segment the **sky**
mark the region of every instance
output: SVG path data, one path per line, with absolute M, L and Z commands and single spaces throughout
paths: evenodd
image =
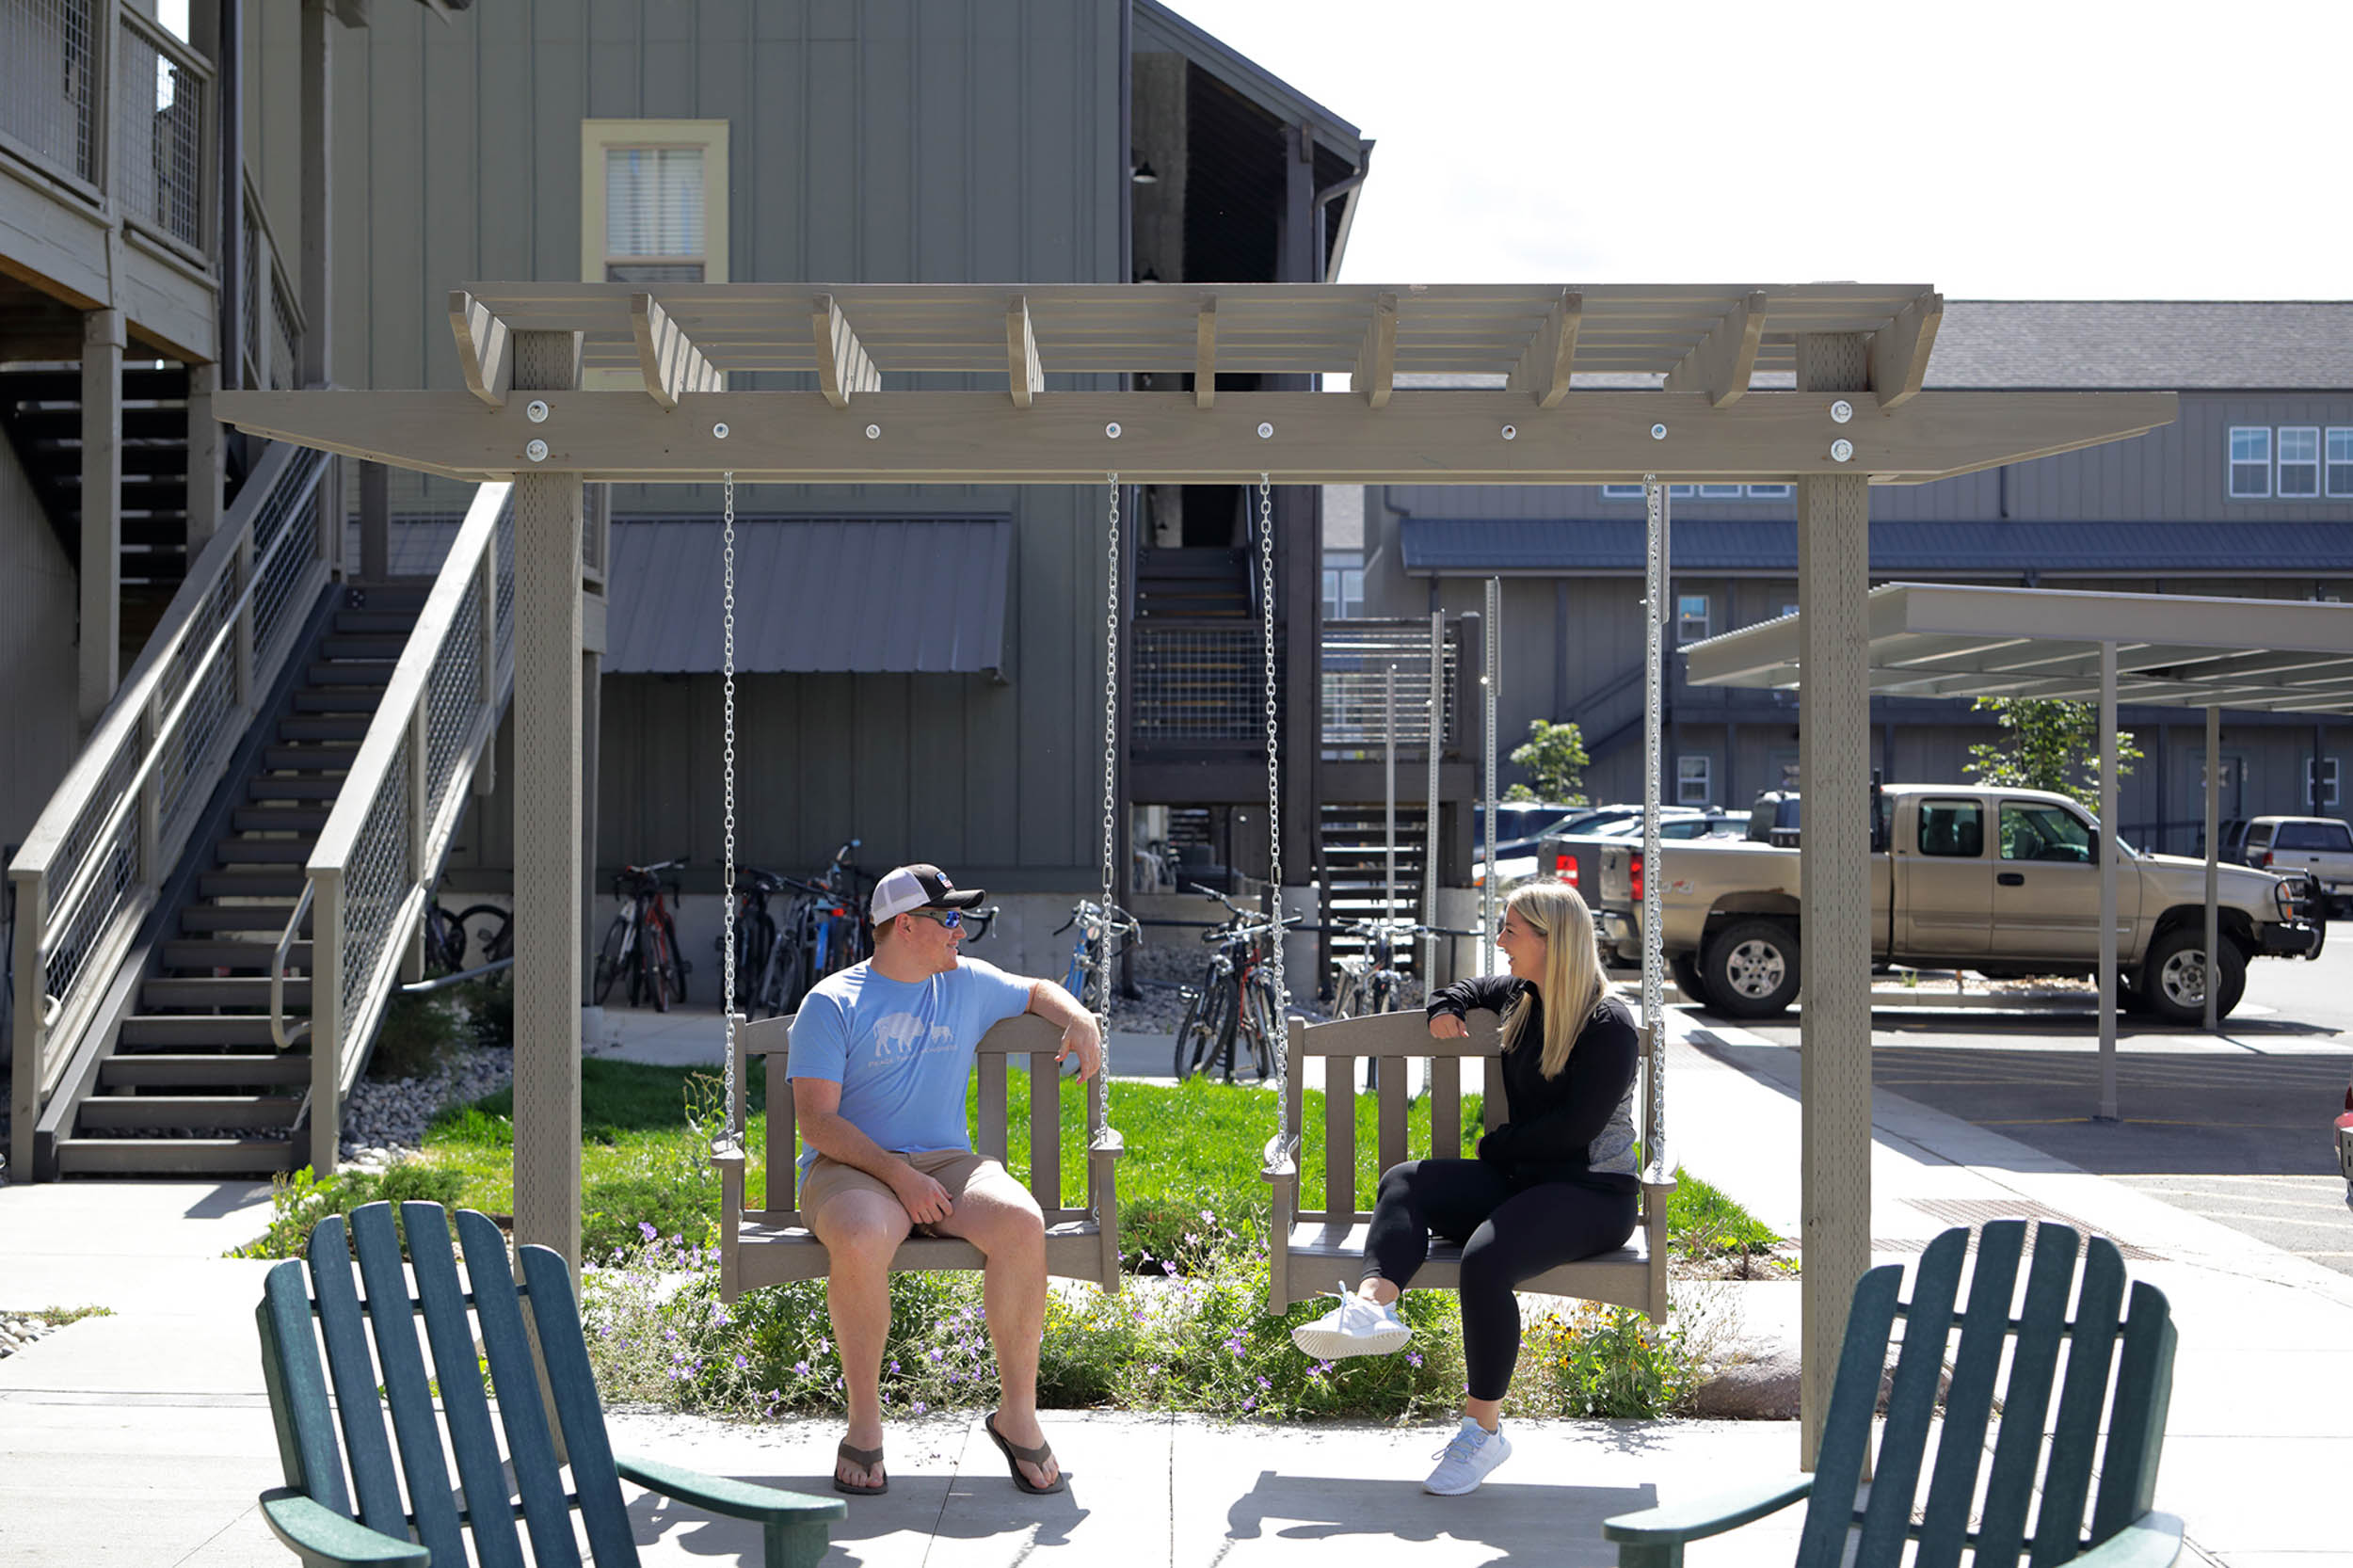
M 1709 0 L 1164 0 L 1171 8 L 1378 141 L 1340 278 L 1352 282 L 1699 282 L 1745 285 L 1831 280 L 1931 285 L 1955 298 L 2353 298 L 2353 168 L 2346 150 L 2353 6 L 2348 0 L 2258 0 L 2205 8 L 2100 0 L 1734 4 Z

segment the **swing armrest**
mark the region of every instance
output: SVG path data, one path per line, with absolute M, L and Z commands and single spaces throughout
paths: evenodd
M 1780 1510 L 1809 1496 L 1814 1479 L 1811 1474 L 1799 1474 L 1720 1493 L 1687 1503 L 1660 1506 L 1607 1519 L 1602 1527 L 1605 1538 L 1624 1544 L 1675 1545 L 1721 1533 Z
M 847 1516 L 846 1504 L 839 1498 L 823 1498 L 735 1480 L 714 1477 L 694 1470 L 636 1457 L 616 1456 L 616 1469 L 621 1478 L 664 1496 L 726 1516 L 768 1524 L 841 1520 Z
M 1089 1154 L 1101 1154 L 1115 1159 L 1124 1155 L 1124 1136 L 1115 1128 L 1106 1126 L 1096 1129 L 1089 1140 Z

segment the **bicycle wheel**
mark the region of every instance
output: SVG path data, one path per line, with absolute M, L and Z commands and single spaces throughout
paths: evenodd
M 439 974 L 452 973 L 462 967 L 466 938 L 464 926 L 435 900 L 426 906 L 423 937 L 424 960 L 427 972 Z
M 657 1012 L 667 1012 L 671 999 L 669 987 L 671 965 L 663 923 L 656 918 L 645 920 L 638 950 L 639 959 L 638 967 L 643 994 L 650 1000 Z
M 683 1004 L 687 999 L 686 978 L 691 968 L 678 940 L 673 916 L 665 905 L 659 913 L 658 920 L 663 936 L 662 952 L 665 969 L 665 984 L 669 1000 Z
M 478 953 L 481 964 L 493 963 L 512 956 L 511 917 L 507 911 L 487 903 L 467 907 L 456 918 L 462 951 L 469 949 Z
M 1247 1000 L 1250 1021 L 1249 1031 L 1258 1080 L 1262 1083 L 1273 1074 L 1273 1059 L 1274 1001 L 1271 984 L 1254 978 Z
M 604 1005 L 615 983 L 621 973 L 627 959 L 629 923 L 627 915 L 616 915 L 603 939 L 594 966 L 594 994 L 597 1005 Z
M 1189 1002 L 1182 1027 L 1176 1036 L 1175 1055 L 1175 1076 L 1180 1081 L 1193 1075 L 1206 1073 L 1213 1062 L 1222 1026 L 1221 1004 L 1227 992 L 1206 980 Z
M 753 1011 L 766 992 L 776 959 L 776 936 L 772 920 L 762 910 L 739 920 L 737 961 L 731 1007 L 747 1017 L 755 1016 Z

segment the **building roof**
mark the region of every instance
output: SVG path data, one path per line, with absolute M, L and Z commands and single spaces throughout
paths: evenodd
M 1013 521 L 1000 516 L 737 519 L 736 667 L 740 673 L 997 671 L 1002 667 Z M 616 520 L 611 531 L 606 670 L 616 673 L 712 673 L 722 669 L 722 529 L 717 519 Z
M 2353 301 L 1949 301 L 1946 306 L 1924 384 L 1940 389 L 2353 391 Z
M 1875 575 L 2013 575 L 2023 571 L 2143 578 L 2181 572 L 2247 577 L 2353 572 L 2353 530 L 2339 522 L 2132 522 L 1902 521 L 1874 521 L 1870 527 L 1870 568 Z M 1403 568 L 1410 575 L 1640 575 L 1644 569 L 1646 523 L 1640 518 L 1516 520 L 1406 517 L 1400 520 Z M 1678 572 L 1794 576 L 1798 568 L 1795 520 L 1677 520 L 1671 529 L 1672 565 Z

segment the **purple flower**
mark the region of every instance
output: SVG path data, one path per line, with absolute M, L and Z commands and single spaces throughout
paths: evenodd
M 936 1364 L 942 1360 L 944 1352 L 938 1348 L 935 1347 L 928 1352 L 930 1361 Z
M 888 1371 L 893 1374 L 897 1374 L 900 1370 L 900 1363 L 895 1357 L 888 1362 Z
M 1177 1271 L 1176 1265 L 1172 1261 L 1163 1261 L 1162 1268 L 1164 1274 L 1171 1277 L 1175 1276 Z
M 1417 1352 L 1409 1352 L 1407 1357 L 1408 1362 L 1411 1367 L 1417 1368 L 1423 1365 L 1421 1354 Z
M 1256 1408 L 1257 1400 L 1255 1395 L 1245 1399 L 1240 1407 L 1243 1411 L 1247 1412 Z
M 740 1352 L 733 1359 L 733 1365 L 738 1369 L 747 1369 L 748 1366 L 747 1358 Z
M 912 1402 L 911 1409 L 913 1413 L 919 1415 L 925 1414 L 927 1410 L 926 1402 L 919 1400 Z
M 1205 1207 L 1200 1212 L 1200 1217 L 1205 1224 L 1215 1224 L 1215 1217 L 1213 1211 Z
M 808 1375 L 809 1368 L 806 1359 L 795 1363 L 792 1369 L 796 1376 L 805 1377 Z
M 1264 1375 L 1259 1375 L 1257 1380 L 1258 1385 L 1261 1390 L 1271 1389 L 1271 1381 Z
M 1183 1238 L 1184 1242 L 1190 1246 L 1198 1245 L 1201 1239 L 1195 1232 L 1186 1232 Z
M 658 1232 L 655 1226 L 648 1222 L 641 1221 L 638 1225 L 643 1240 L 649 1242 L 656 1240 L 658 1237 Z

